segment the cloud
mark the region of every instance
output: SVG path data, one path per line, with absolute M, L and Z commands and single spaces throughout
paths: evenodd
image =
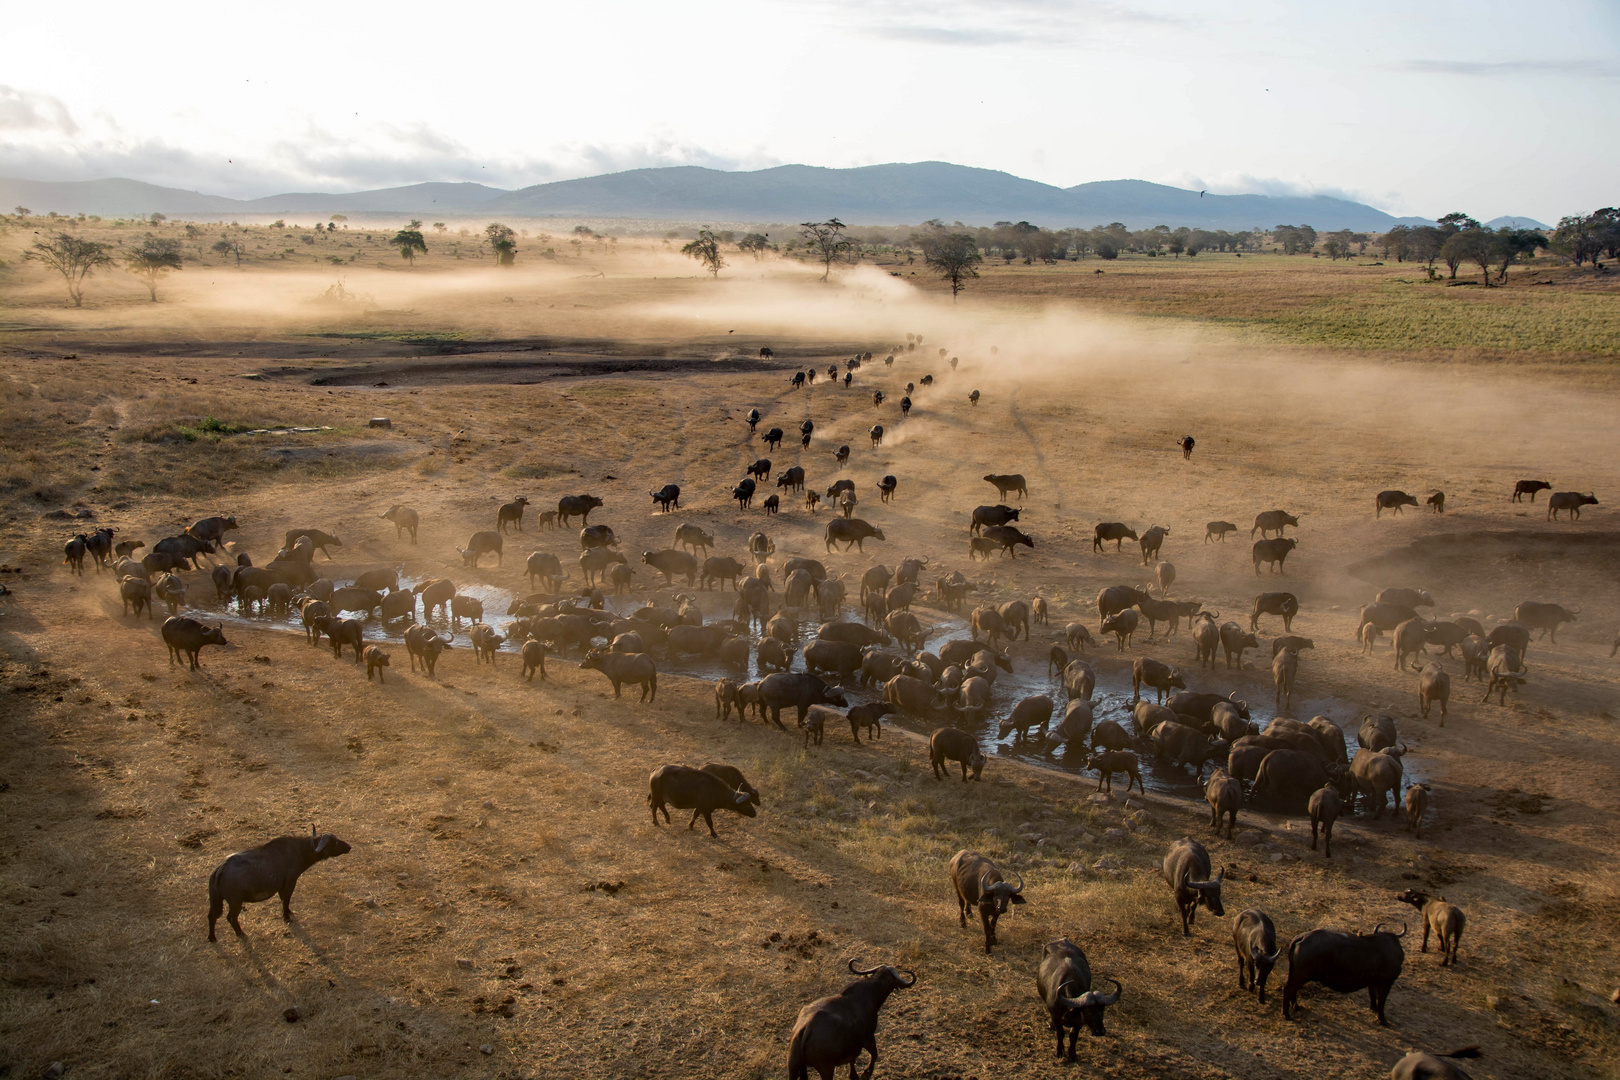
M 74 136 L 80 130 L 65 105 L 57 98 L 47 95 L 28 92 L 0 84 L 0 132 L 10 133 L 23 132 L 43 132 Z
M 1094 39 L 1105 31 L 1126 27 L 1185 25 L 1188 20 L 1134 4 L 1064 0 L 1004 0 L 975 6 L 943 9 L 936 3 L 920 3 L 913 0 L 826 0 L 818 5 L 842 25 L 854 24 L 855 32 L 863 36 L 911 44 L 956 47 L 987 47 L 1003 45 L 1068 46 Z
M 1322 185 L 1305 179 L 1255 175 L 1244 173 L 1196 174 L 1183 172 L 1160 177 L 1158 182 L 1188 189 L 1222 195 L 1259 195 L 1302 198 L 1324 197 L 1380 206 L 1400 198 L 1397 193 L 1389 192 L 1377 195 L 1330 185 Z
M 1388 70 L 1413 74 L 1432 74 L 1469 77 L 1549 76 L 1584 78 L 1620 78 L 1620 62 L 1592 59 L 1503 61 L 1499 62 L 1483 62 L 1412 59 L 1387 65 Z
M 247 152 L 203 152 L 160 139 L 133 139 L 112 128 L 96 136 L 0 139 L 0 175 L 22 179 L 66 181 L 124 177 L 164 186 L 243 198 L 302 191 L 348 192 L 434 181 L 468 181 L 510 189 L 566 179 L 651 167 L 698 166 L 723 170 L 770 167 L 782 162 L 761 153 L 728 154 L 670 137 L 631 143 L 565 143 L 531 155 L 486 154 L 424 124 L 378 124 L 354 134 L 339 134 L 307 120 L 301 126 Z
M 977 47 L 1006 44 L 1024 44 L 1037 40 L 1032 34 L 984 29 L 954 29 L 931 26 L 884 25 L 867 28 L 861 32 L 867 36 L 887 40 L 918 44 Z

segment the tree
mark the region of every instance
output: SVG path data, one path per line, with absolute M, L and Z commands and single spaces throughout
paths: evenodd
M 828 281 L 832 264 L 845 260 L 853 243 L 842 235 L 846 227 L 837 217 L 824 222 L 812 223 L 801 223 L 801 234 L 824 265 L 823 281 Z
M 515 241 L 516 235 L 512 229 L 500 223 L 490 223 L 485 230 L 485 237 L 496 257 L 498 266 L 512 266 L 515 262 L 516 246 Z
M 211 250 L 220 255 L 225 256 L 234 254 L 236 265 L 240 266 L 243 248 L 240 242 L 229 239 L 221 239 L 213 244 Z
M 1480 222 L 1461 212 L 1451 212 L 1437 220 L 1436 224 L 1443 236 L 1448 237 L 1458 232 L 1481 228 Z
M 157 226 L 167 220 L 166 215 L 159 213 L 152 213 L 149 218 L 149 223 L 154 226 Z
M 402 257 L 414 268 L 414 257 L 419 252 L 425 255 L 428 249 L 420 229 L 422 222 L 418 220 L 412 220 L 408 228 L 398 231 L 389 243 L 399 249 Z
M 140 245 L 128 252 L 125 257 L 125 268 L 133 275 L 141 279 L 148 288 L 152 302 L 157 302 L 156 286 L 161 277 L 170 272 L 182 269 L 183 261 L 178 240 L 147 236 Z
M 14 211 L 18 217 L 26 217 L 30 216 L 31 212 L 29 208 L 19 205 L 14 207 Z
M 1489 285 L 1488 271 L 1494 252 L 1491 232 L 1482 228 L 1471 228 L 1458 230 L 1446 238 L 1441 249 L 1441 257 L 1450 269 L 1450 276 L 1454 281 L 1458 268 L 1465 262 L 1473 262 L 1481 266 L 1485 274 L 1485 285 Z
M 1310 225 L 1278 225 L 1273 230 L 1273 236 L 1285 255 L 1309 252 L 1313 250 L 1317 241 L 1317 232 Z
M 972 236 L 964 233 L 941 233 L 921 238 L 920 245 L 927 265 L 951 285 L 953 300 L 964 287 L 965 280 L 979 277 L 976 266 L 982 262 L 983 257 Z
M 710 228 L 704 227 L 699 232 L 698 237 L 684 246 L 680 252 L 698 261 L 717 279 L 720 269 L 726 264 L 720 249 L 720 242 Z
M 1522 257 L 1532 255 L 1537 249 L 1546 247 L 1548 242 L 1545 236 L 1533 230 L 1504 227 L 1497 231 L 1494 241 L 1496 259 L 1499 265 L 1498 282 L 1504 281 L 1509 266 Z
M 752 253 L 757 260 L 762 259 L 764 252 L 769 248 L 768 234 L 749 233 L 736 243 L 740 252 Z
M 61 273 L 66 283 L 69 295 L 75 307 L 82 307 L 84 281 L 97 269 L 111 265 L 113 261 L 109 245 L 76 237 L 59 231 L 47 240 L 35 242 L 23 257 L 42 262 Z
M 1341 257 L 1349 259 L 1355 235 L 1348 228 L 1325 234 L 1323 238 L 1323 245 L 1331 260 L 1336 260 Z

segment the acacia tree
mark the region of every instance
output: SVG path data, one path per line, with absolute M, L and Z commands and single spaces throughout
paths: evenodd
M 801 234 L 824 265 L 823 282 L 828 281 L 832 264 L 846 259 L 854 243 L 842 235 L 846 226 L 836 217 L 823 222 L 813 223 L 801 223 Z
M 419 252 L 424 254 L 428 251 L 424 238 L 420 230 L 422 224 L 421 220 L 412 220 L 408 228 L 398 231 L 390 242 L 394 246 L 398 247 L 402 257 L 414 267 L 414 257 Z
M 983 257 L 971 235 L 964 233 L 950 233 L 931 236 L 923 238 L 920 245 L 927 265 L 952 286 L 953 301 L 965 285 L 965 281 L 979 276 L 975 267 L 983 261 Z
M 148 289 L 152 303 L 157 301 L 156 287 L 159 281 L 165 274 L 182 269 L 183 261 L 179 240 L 148 236 L 125 256 L 125 267 L 129 273 L 141 279 Z
M 705 227 L 700 230 L 697 238 L 682 247 L 681 252 L 700 262 L 707 271 L 716 278 L 725 261 L 720 250 L 719 241 L 710 228 Z
M 512 229 L 501 223 L 490 223 L 485 230 L 485 235 L 495 255 L 498 266 L 512 266 L 515 262 L 516 247 L 515 243 L 516 235 Z
M 1504 282 L 1509 266 L 1522 257 L 1532 255 L 1537 249 L 1547 247 L 1548 243 L 1547 238 L 1541 233 L 1534 230 L 1505 227 L 1498 230 L 1493 243 L 1498 270 L 1498 282 Z
M 769 245 L 768 234 L 749 233 L 736 243 L 739 251 L 753 254 L 757 261 L 762 258 Z
M 66 283 L 69 295 L 75 307 L 82 307 L 84 281 L 97 269 L 111 265 L 113 261 L 109 245 L 79 238 L 67 233 L 59 232 L 47 240 L 35 242 L 23 257 L 42 262 L 61 273 Z

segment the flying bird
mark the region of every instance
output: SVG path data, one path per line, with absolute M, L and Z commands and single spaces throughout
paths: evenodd
M 1200 198 L 1203 198 L 1205 194 L 1205 190 L 1201 190 L 1199 194 L 1200 194 Z

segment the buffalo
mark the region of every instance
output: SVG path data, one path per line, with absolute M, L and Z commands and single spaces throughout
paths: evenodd
M 929 742 L 931 764 L 936 780 L 941 780 L 948 772 L 947 760 L 959 763 L 963 782 L 968 781 L 970 769 L 973 780 L 980 781 L 986 758 L 971 734 L 952 727 L 938 728 L 932 733 Z
M 1282 536 L 1286 527 L 1291 526 L 1298 528 L 1298 517 L 1279 510 L 1273 510 L 1260 513 L 1256 517 L 1251 532 L 1251 539 L 1257 531 L 1263 538 L 1273 531 Z
M 181 661 L 182 655 L 188 660 L 191 671 L 199 669 L 198 657 L 201 649 L 208 645 L 224 646 L 228 644 L 223 632 L 222 623 L 210 629 L 193 618 L 172 616 L 162 624 L 160 633 L 168 649 L 171 665 Z
M 864 551 L 864 541 L 869 538 L 881 541 L 887 540 L 882 530 L 859 518 L 844 518 L 831 520 L 826 527 L 824 538 L 826 550 L 832 552 L 835 544 L 842 543 L 846 553 L 852 545 Z
M 1111 541 L 1116 542 L 1116 552 L 1122 550 L 1122 541 L 1127 538 L 1134 540 L 1139 540 L 1136 532 L 1121 522 L 1103 522 L 1095 525 L 1094 536 L 1094 552 L 1102 552 L 1104 542 Z
M 1375 517 L 1381 517 L 1383 510 L 1390 509 L 1401 515 L 1404 506 L 1409 505 L 1415 508 L 1419 506 L 1418 498 L 1403 491 L 1395 490 L 1386 490 L 1378 493 L 1375 499 Z
M 1027 494 L 1027 486 L 1024 476 L 1020 474 L 988 474 L 983 477 L 984 481 L 991 484 L 997 488 L 999 498 L 1004 500 L 1010 492 L 1016 491 L 1019 495 L 1021 501 Z
M 976 909 L 981 922 L 987 954 L 996 943 L 995 931 L 1000 916 L 1006 913 L 1009 905 L 1022 905 L 1027 903 L 1022 894 L 1025 885 L 1020 873 L 1017 886 L 1006 880 L 994 862 L 976 852 L 961 850 L 948 862 L 948 872 L 959 904 L 959 926 L 965 928 L 969 909 Z
M 665 765 L 650 773 L 646 804 L 651 811 L 655 827 L 659 824 L 658 815 L 662 811 L 665 823 L 671 823 L 668 807 L 694 811 L 687 829 L 692 830 L 699 816 L 704 819 L 712 838 L 718 837 L 713 825 L 712 815 L 716 810 L 724 809 L 748 818 L 757 817 L 754 801 L 747 791 L 733 789 L 722 779 L 711 772 L 680 765 Z
M 1222 520 L 1208 522 L 1206 526 L 1205 543 L 1211 542 L 1211 538 L 1218 542 L 1224 542 L 1227 534 L 1237 531 L 1238 527 L 1233 523 Z
M 1019 520 L 1021 510 L 1001 504 L 994 505 L 980 505 L 973 510 L 970 532 L 978 535 L 983 527 L 1008 525 Z
M 1266 985 L 1281 951 L 1277 944 L 1274 924 L 1265 912 L 1257 909 L 1247 909 L 1235 917 L 1233 927 L 1233 943 L 1237 958 L 1239 983 L 1240 989 L 1253 989 L 1257 994 L 1259 1003 L 1264 1005 Z
M 1426 953 L 1431 930 L 1435 935 L 1442 957 L 1441 966 L 1455 966 L 1457 961 L 1457 949 L 1466 924 L 1466 916 L 1462 909 L 1445 901 L 1443 897 L 1432 897 L 1426 892 L 1408 889 L 1395 898 L 1418 909 L 1423 918 L 1423 932 L 1419 951 Z
M 284 922 L 292 922 L 290 900 L 301 874 L 320 861 L 344 855 L 352 850 L 350 845 L 331 834 L 315 834 L 308 837 L 290 836 L 278 837 L 258 847 L 231 855 L 211 875 L 209 879 L 208 941 L 215 941 L 215 926 L 222 912 L 238 937 L 243 936 L 238 917 L 243 904 L 260 902 L 278 894 L 282 902 Z
M 807 1080 L 811 1069 L 816 1070 L 823 1080 L 832 1080 L 837 1069 L 847 1064 L 854 1080 L 856 1062 L 864 1049 L 870 1059 L 864 1075 L 869 1080 L 877 1062 L 876 1031 L 879 1012 L 893 990 L 910 988 L 916 981 L 916 973 L 884 965 L 862 970 L 852 958 L 848 963 L 849 972 L 862 977 L 837 995 L 818 999 L 803 1008 L 798 1015 L 790 1040 L 788 1064 L 789 1080 Z
M 1190 936 L 1190 928 L 1194 921 L 1197 907 L 1203 905 L 1216 917 L 1224 917 L 1224 908 L 1221 901 L 1221 887 L 1224 876 L 1224 869 L 1211 878 L 1211 860 L 1203 845 L 1189 837 L 1173 844 L 1164 859 L 1162 868 L 1165 879 L 1172 889 L 1181 917 L 1184 936 Z
M 1110 995 L 1091 989 L 1092 977 L 1086 954 L 1080 947 L 1066 938 L 1046 944 L 1038 971 L 1038 991 L 1049 1013 L 1050 1026 L 1057 1038 L 1056 1053 L 1062 1058 L 1065 1029 L 1069 1034 L 1068 1061 L 1075 1061 L 1075 1046 L 1080 1027 L 1084 1025 L 1095 1037 L 1105 1035 L 1104 1017 L 1106 1008 L 1117 1005 L 1122 996 L 1122 985 L 1113 978 L 1114 990 Z
M 1283 572 L 1287 556 L 1297 545 L 1297 538 L 1280 538 L 1279 539 L 1259 540 L 1254 543 L 1252 552 L 1255 575 L 1260 576 L 1260 564 L 1265 563 L 1275 572 Z
M 1598 505 L 1598 500 L 1591 494 L 1584 494 L 1577 492 L 1557 492 L 1549 496 L 1547 520 L 1557 520 L 1557 516 L 1560 511 L 1566 511 L 1568 520 L 1578 520 L 1581 515 L 1581 507 L 1588 505 Z
M 1569 609 L 1553 603 L 1526 601 L 1515 607 L 1514 620 L 1531 630 L 1541 630 L 1541 638 L 1547 638 L 1550 632 L 1552 643 L 1556 644 L 1556 633 L 1559 626 L 1566 622 L 1575 622 L 1581 608 Z
M 1289 969 L 1283 992 L 1283 1018 L 1288 1019 L 1296 1009 L 1299 991 L 1309 982 L 1319 983 L 1338 993 L 1348 993 L 1363 989 L 1369 990 L 1370 1008 L 1376 1013 L 1381 1026 L 1387 1026 L 1385 1007 L 1389 991 L 1401 972 L 1404 962 L 1404 952 L 1399 939 L 1407 933 L 1404 923 L 1400 935 L 1384 931 L 1379 924 L 1372 933 L 1363 935 L 1318 928 L 1295 938 L 1288 947 Z
M 1286 632 L 1291 632 L 1292 619 L 1296 616 L 1299 610 L 1299 602 L 1294 594 L 1286 592 L 1267 592 L 1256 597 L 1250 621 L 1250 630 L 1257 630 L 1259 618 L 1263 614 L 1279 615 L 1283 618 Z
M 1326 857 L 1331 858 L 1331 837 L 1334 823 L 1343 810 L 1343 801 L 1338 789 L 1330 782 L 1325 784 L 1310 796 L 1308 806 L 1312 835 L 1311 850 L 1317 850 L 1318 834 L 1320 829 L 1325 846 Z

